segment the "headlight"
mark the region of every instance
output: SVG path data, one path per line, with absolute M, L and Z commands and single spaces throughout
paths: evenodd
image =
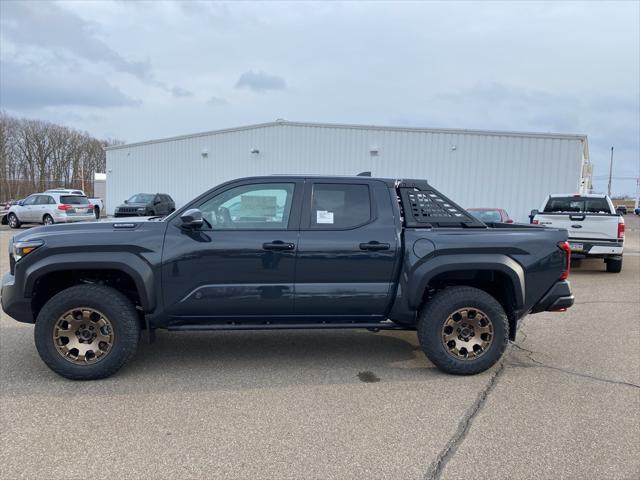
M 22 258 L 35 250 L 42 245 L 44 242 L 40 240 L 35 240 L 31 241 L 22 241 L 14 242 L 10 243 L 13 247 L 11 252 L 16 262 Z

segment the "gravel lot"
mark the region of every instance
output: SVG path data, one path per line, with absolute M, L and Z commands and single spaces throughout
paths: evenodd
M 524 478 L 549 479 L 640 479 L 640 218 L 628 215 L 624 266 L 621 274 L 606 274 L 602 261 L 585 261 L 571 273 L 577 304 L 565 314 L 546 313 L 528 317 L 503 362 L 485 374 L 465 378 L 442 375 L 425 359 L 412 332 L 374 333 L 354 331 L 294 332 L 159 333 L 156 345 L 142 344 L 133 362 L 113 378 L 96 382 L 71 382 L 51 373 L 40 360 L 33 344 L 33 326 L 20 324 L 0 313 L 0 477 L 44 479 L 110 478 L 153 479 L 289 479 L 361 478 L 417 479 Z M 0 272 L 8 271 L 7 242 L 13 232 L 0 226 Z

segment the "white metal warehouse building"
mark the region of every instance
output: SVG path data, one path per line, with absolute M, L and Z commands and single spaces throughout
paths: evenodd
M 586 192 L 591 186 L 591 171 L 587 137 L 583 135 L 437 129 L 306 123 L 279 120 L 274 122 L 110 147 L 106 151 L 107 178 L 106 193 L 107 213 L 112 214 L 116 206 L 135 193 L 166 193 L 172 196 L 178 208 L 201 193 L 222 182 L 244 176 L 279 174 L 353 175 L 370 170 L 373 176 L 395 178 L 423 178 L 463 207 L 504 207 L 516 221 L 527 221 L 530 210 L 538 207 L 549 193 Z

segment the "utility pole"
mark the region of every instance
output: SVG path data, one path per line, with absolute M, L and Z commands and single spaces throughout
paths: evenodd
M 608 185 L 608 196 L 611 197 L 612 178 L 612 174 L 613 156 L 614 148 L 612 145 L 611 150 L 610 163 L 610 167 Z

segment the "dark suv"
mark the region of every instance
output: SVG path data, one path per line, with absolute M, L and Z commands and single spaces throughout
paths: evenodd
M 172 213 L 175 209 L 175 204 L 173 200 L 169 195 L 159 193 L 155 194 L 139 193 L 131 197 L 120 206 L 116 207 L 114 215 L 116 217 L 147 216 L 164 216 Z

